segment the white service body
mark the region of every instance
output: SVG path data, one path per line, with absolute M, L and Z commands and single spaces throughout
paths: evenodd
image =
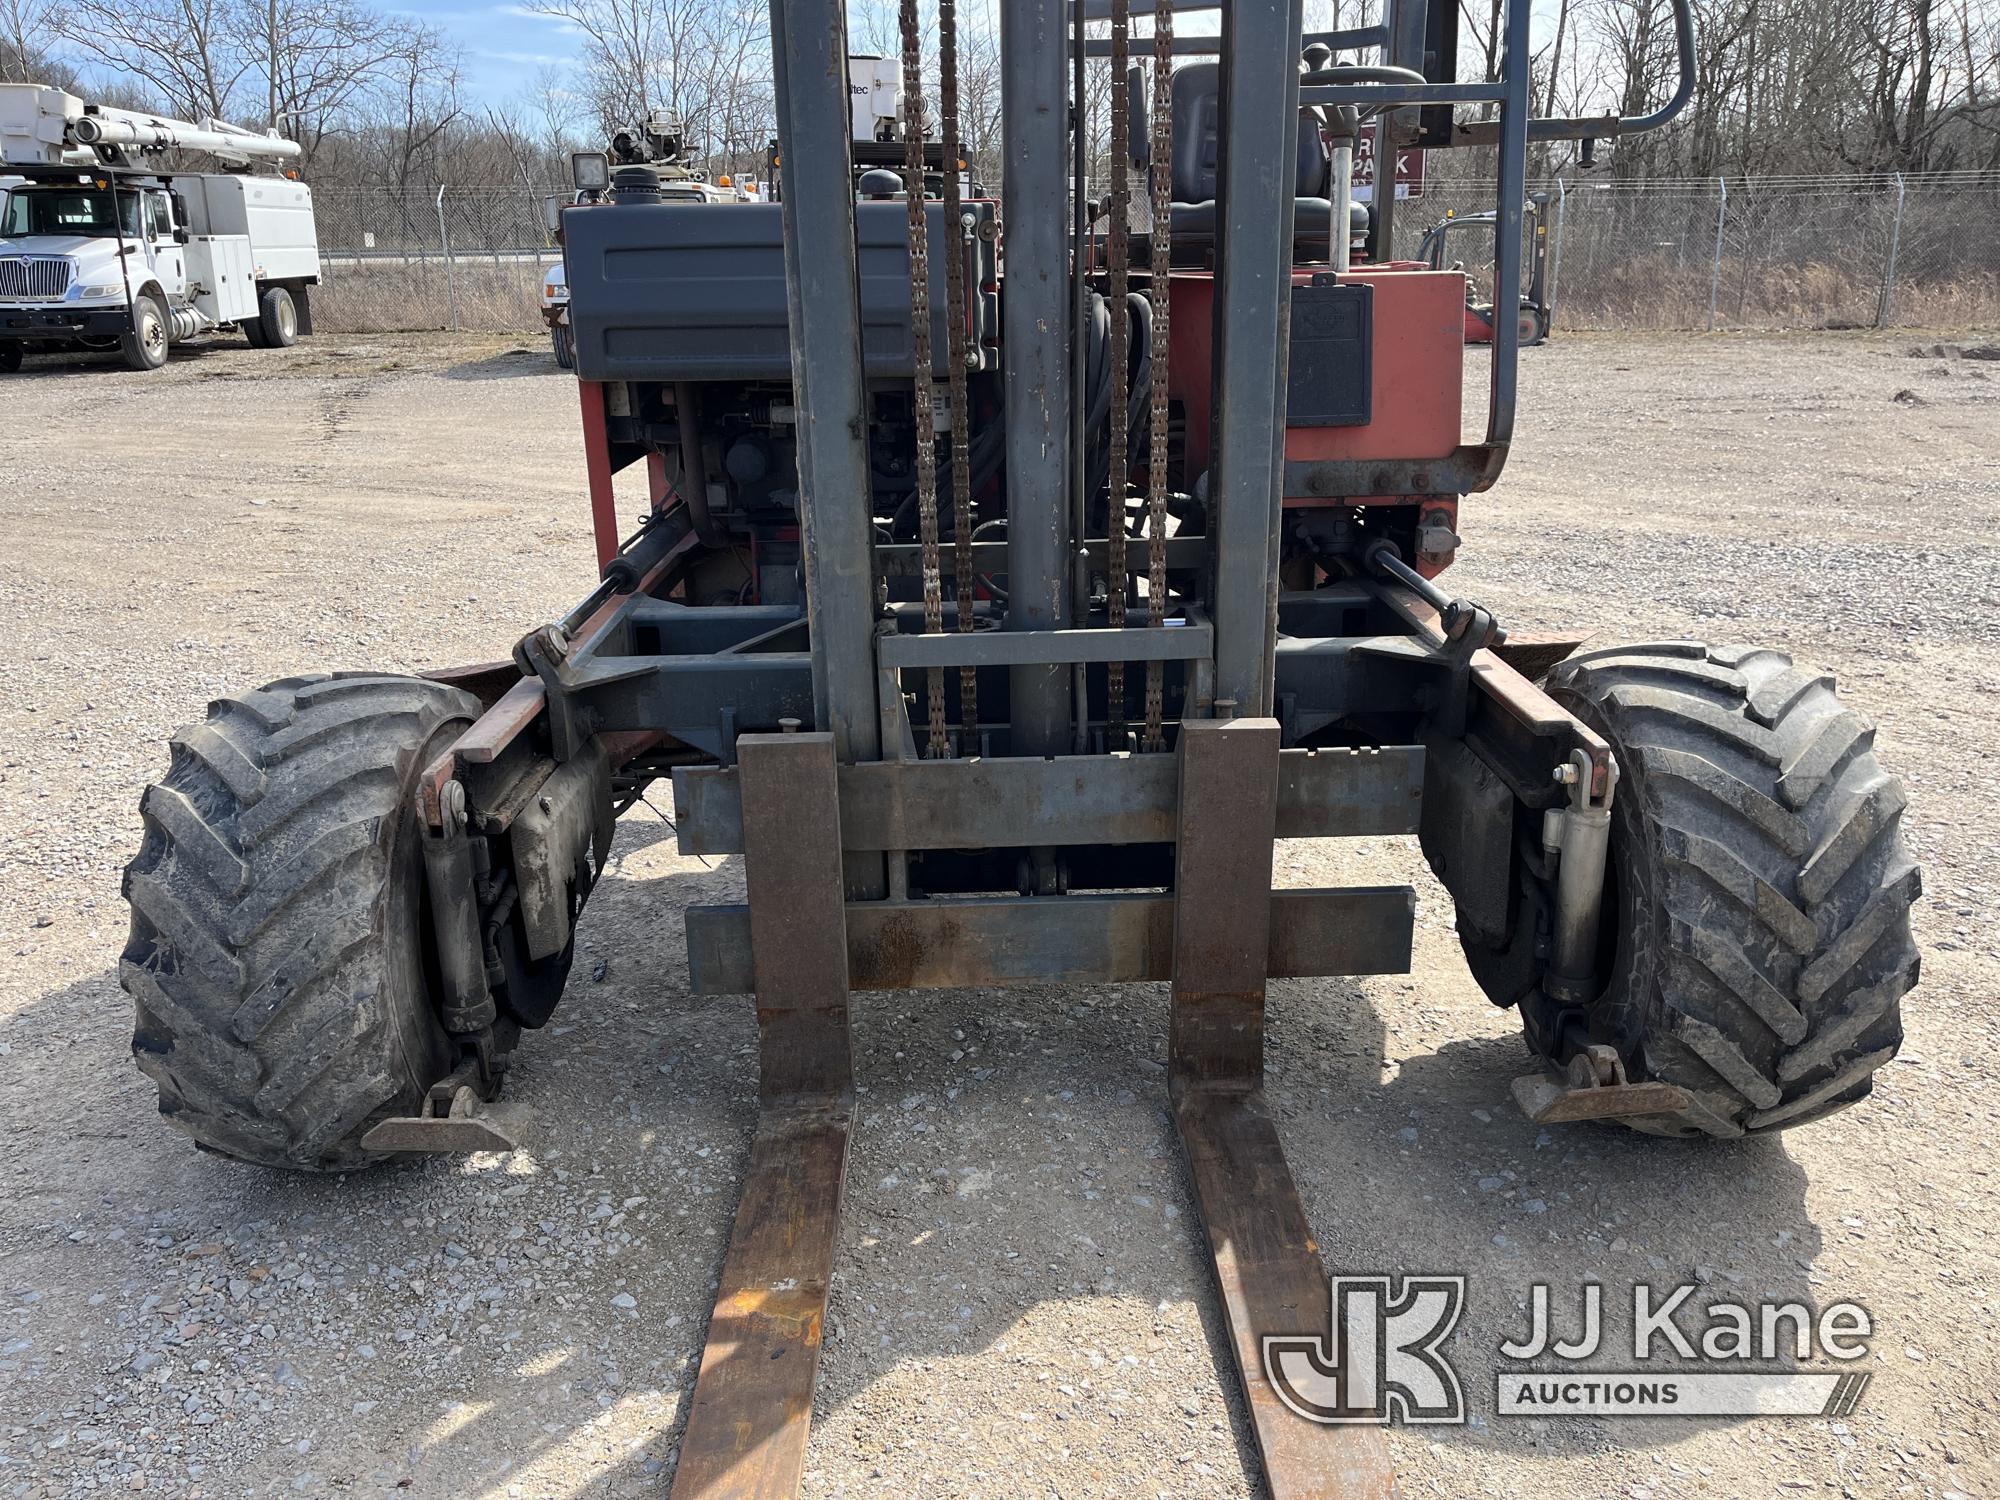
M 897 139 L 900 130 L 902 105 L 901 67 L 896 60 L 876 56 L 850 55 L 847 60 L 852 116 L 852 138 L 861 141 L 887 141 Z

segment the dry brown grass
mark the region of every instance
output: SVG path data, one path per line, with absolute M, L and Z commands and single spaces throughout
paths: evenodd
M 1725 256 L 1716 280 L 1716 327 L 1785 330 L 1873 327 L 1877 319 L 1881 287 L 1877 269 L 1859 270 L 1828 262 L 1772 263 Z M 1574 272 L 1564 265 L 1556 291 L 1558 324 L 1574 329 L 1656 331 L 1706 328 L 1709 323 L 1710 267 L 1684 264 L 1663 254 Z M 1893 299 L 1891 324 L 1941 328 L 1978 327 L 2000 323 L 2000 275 L 1986 273 L 1943 282 L 1899 279 Z
M 511 331 L 540 329 L 539 289 L 544 266 L 535 262 L 458 259 L 448 276 L 444 261 L 434 256 L 428 261 L 383 260 L 339 263 L 327 268 L 312 301 L 316 329 L 331 333 L 399 332 L 451 328 L 456 307 L 456 328 L 465 331 Z

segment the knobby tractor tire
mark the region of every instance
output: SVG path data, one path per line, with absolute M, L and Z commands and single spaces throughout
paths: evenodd
M 1831 678 L 1774 651 L 1671 643 L 1587 651 L 1552 669 L 1549 694 L 1609 740 L 1623 771 L 1615 800 L 1605 912 L 1612 984 L 1590 1012 L 1591 1031 L 1619 1040 L 1638 1075 L 1686 1088 L 1694 1102 L 1685 1114 L 1629 1122 L 1652 1133 L 1730 1136 L 1802 1125 L 1865 1097 L 1903 1039 L 1899 1003 L 1919 974 L 1909 915 L 1921 881 L 1899 833 L 1905 792 L 1876 762 L 1870 721 L 1837 702 Z
M 132 930 L 119 970 L 137 1010 L 133 1048 L 139 1067 L 158 1084 L 160 1112 L 209 1151 L 250 1162 L 301 1169 L 344 1170 L 380 1159 L 357 1145 L 370 1124 L 386 1115 L 416 1113 L 429 1086 L 450 1071 L 450 1048 L 434 1006 L 415 784 L 420 772 L 480 710 L 470 694 L 425 680 L 387 675 L 301 676 L 211 704 L 207 719 L 174 739 L 168 775 L 142 795 L 143 843 L 124 877 Z

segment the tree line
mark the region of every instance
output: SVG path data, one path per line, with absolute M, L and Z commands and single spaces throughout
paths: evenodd
M 570 66 L 537 66 L 502 98 L 480 97 L 467 85 L 464 48 L 440 27 L 371 0 L 0 0 L 0 78 L 70 86 L 99 101 L 276 127 L 303 144 L 305 172 L 317 183 L 407 188 L 436 183 L 544 185 L 567 177 L 566 155 L 664 108 L 686 121 L 695 153 L 711 172 L 760 176 L 774 127 L 767 0 L 520 0 L 519 9 L 561 23 L 577 54 Z M 2000 170 L 2000 0 L 1698 0 L 1695 96 L 1678 128 L 1600 149 L 1604 172 L 1622 177 Z M 1547 0 L 1537 8 L 1532 69 L 1537 114 L 1643 113 L 1671 91 L 1676 61 L 1670 0 Z M 999 185 L 1000 66 L 995 0 L 961 0 L 960 93 L 965 146 L 975 178 Z M 1460 0 L 1461 78 L 1496 75 L 1504 0 Z M 851 47 L 893 57 L 901 51 L 896 0 L 849 0 Z M 1307 0 L 1310 29 L 1372 24 L 1378 0 Z M 1090 114 L 1095 158 L 1104 154 L 1109 78 L 1093 63 Z M 1571 147 L 1538 148 L 1537 171 L 1572 166 Z M 1135 0 L 1134 52 L 1146 56 L 1146 0 Z M 926 69 L 935 55 L 935 5 L 923 4 Z

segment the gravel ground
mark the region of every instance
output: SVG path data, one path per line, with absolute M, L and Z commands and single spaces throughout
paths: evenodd
M 165 767 L 164 739 L 215 694 L 312 666 L 415 668 L 493 657 L 587 589 L 591 575 L 572 387 L 528 341 L 380 338 L 183 355 L 151 377 L 76 363 L 0 380 L 0 602 L 12 675 L 0 711 L 0 1493 L 611 1495 L 664 1493 L 753 1116 L 754 1026 L 744 1003 L 687 997 L 678 911 L 739 889 L 736 866 L 681 859 L 648 809 L 626 817 L 608 881 L 584 920 L 574 992 L 512 1077 L 542 1123 L 532 1151 L 317 1181 L 231 1168 L 163 1126 L 127 1054 L 129 1008 L 114 979 L 139 788 Z M 1926 865 L 1924 981 L 1908 1006 L 1909 1046 L 1864 1106 L 1792 1137 L 1726 1145 L 1653 1141 L 1604 1126 L 1537 1131 L 1507 1099 L 1523 1060 L 1511 1016 L 1485 1004 L 1457 956 L 1448 906 L 1404 839 L 1281 846 L 1280 881 L 1414 880 L 1421 905 L 1413 976 L 1273 986 L 1272 1090 L 1328 1262 L 1348 1270 L 1464 1272 L 1471 1303 L 1452 1347 L 1475 1413 L 1471 1425 L 1391 1436 L 1406 1491 L 1455 1495 L 1976 1495 L 2000 1492 L 1994 1407 L 1996 850 L 2000 788 L 1989 754 L 2000 713 L 2000 367 L 1907 339 L 1566 337 L 1525 357 L 1522 441 L 1501 493 L 1467 504 L 1461 585 L 1522 628 L 1589 622 L 1610 638 L 1756 640 L 1817 659 L 1880 721 L 1883 758 L 1910 786 L 1910 837 Z M 1258 1490 L 1163 1097 L 1165 994 L 1150 987 L 863 998 L 855 1015 L 862 1105 L 807 1480 L 811 1495 L 1233 1496 Z M 1536 1279 L 1569 1307 L 1583 1281 L 1706 1282 L 1711 1294 L 1861 1300 L 1876 1316 L 1867 1399 L 1848 1420 L 1531 1421 L 1493 1416 L 1495 1351 Z

